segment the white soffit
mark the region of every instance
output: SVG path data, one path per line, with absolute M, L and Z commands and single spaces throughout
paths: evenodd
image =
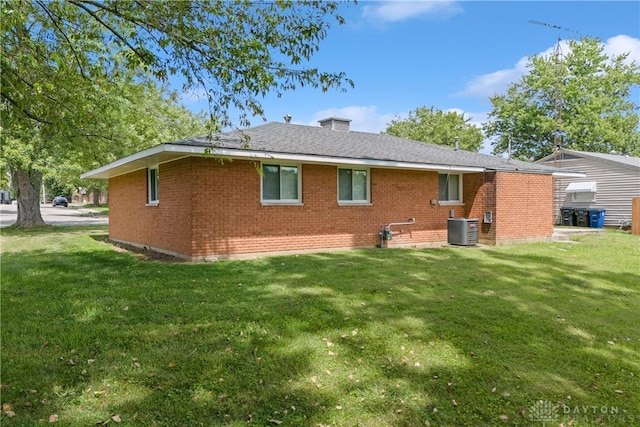
M 573 182 L 575 183 L 570 183 L 567 187 L 565 191 L 568 193 L 597 193 L 597 187 L 596 182 Z

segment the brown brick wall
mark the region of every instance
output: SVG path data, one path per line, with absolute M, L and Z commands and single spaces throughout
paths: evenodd
M 371 169 L 371 206 L 339 206 L 337 200 L 337 171 L 336 166 L 302 165 L 302 190 L 303 206 L 269 206 L 260 204 L 260 177 L 252 163 L 237 160 L 230 164 L 221 165 L 209 159 L 197 158 L 194 162 L 194 176 L 201 190 L 194 205 L 194 233 L 192 257 L 201 257 L 214 254 L 237 254 L 263 252 L 297 251 L 310 249 L 372 247 L 379 243 L 378 233 L 384 223 L 403 222 L 415 216 L 416 225 L 395 227 L 391 245 L 422 243 L 426 241 L 446 241 L 446 221 L 449 209 L 430 205 L 429 200 L 437 197 L 437 173 L 378 169 Z
M 551 233 L 551 178 L 534 175 L 495 173 L 465 174 L 464 179 L 465 206 L 432 205 L 429 200 L 437 198 L 438 172 L 371 168 L 371 206 L 339 206 L 337 200 L 337 166 L 302 165 L 302 206 L 267 206 L 260 203 L 260 177 L 253 162 L 238 160 L 222 163 L 212 158 L 193 157 L 160 165 L 160 206 L 146 206 L 146 170 L 136 172 L 110 179 L 110 234 L 112 238 L 194 258 L 219 258 L 249 254 L 361 247 L 373 247 L 380 242 L 378 235 L 381 225 L 416 218 L 416 224 L 393 227 L 394 235 L 388 246 L 407 246 L 446 242 L 448 213 L 452 208 L 456 217 L 473 217 L 481 219 L 481 242 L 524 239 L 546 232 L 547 222 Z M 535 221 L 535 227 L 527 227 L 509 217 L 526 215 L 529 222 Z M 493 210 L 494 224 L 482 224 L 484 210 Z M 546 196 L 549 200 L 549 211 L 540 212 Z M 533 214 L 531 204 L 535 204 L 538 214 Z
M 465 217 L 470 218 L 477 218 L 479 221 L 479 242 L 485 244 L 493 244 L 496 240 L 496 229 L 495 222 L 488 223 L 484 223 L 484 211 L 490 211 L 495 218 L 496 212 L 496 172 L 484 172 L 482 173 L 475 173 L 465 174 L 463 180 L 463 199 L 465 203 Z
M 188 158 L 159 165 L 159 180 L 160 204 L 156 206 L 147 206 L 147 179 L 146 170 L 140 170 L 110 179 L 109 228 L 110 238 L 186 255 L 191 252 L 191 211 L 193 186 L 190 172 L 191 162 Z
M 553 185 L 551 175 L 545 175 L 510 173 L 496 173 L 496 212 L 493 219 L 496 224 L 496 243 L 506 243 L 550 239 L 553 232 Z

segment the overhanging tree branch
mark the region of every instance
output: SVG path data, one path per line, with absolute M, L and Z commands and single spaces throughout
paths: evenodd
M 143 51 L 131 45 L 123 35 L 98 16 L 89 8 L 80 2 L 73 0 L 69 0 L 69 4 L 70 3 L 83 10 L 87 13 L 101 25 L 105 28 L 119 40 L 139 58 L 142 63 L 146 65 L 150 65 L 153 61 L 149 61 L 149 57 L 143 53 Z
M 84 78 L 87 78 L 77 52 L 74 46 L 69 39 L 64 31 L 60 27 L 56 21 L 56 19 L 50 9 L 44 5 L 41 1 L 35 1 L 43 10 L 49 17 L 52 23 L 58 31 L 66 41 L 73 54 L 75 61 L 79 68 L 81 76 Z M 56 17 L 61 20 L 59 16 Z
M 27 117 L 37 122 L 42 124 L 53 125 L 53 122 L 44 119 L 32 113 L 27 109 L 24 108 L 10 96 L 4 92 L 0 92 L 0 94 L 4 100 L 5 100 L 10 104 L 18 111 L 22 113 Z

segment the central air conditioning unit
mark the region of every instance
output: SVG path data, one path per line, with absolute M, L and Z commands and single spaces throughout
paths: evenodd
M 448 218 L 448 243 L 453 245 L 468 246 L 478 245 L 479 219 L 455 218 Z

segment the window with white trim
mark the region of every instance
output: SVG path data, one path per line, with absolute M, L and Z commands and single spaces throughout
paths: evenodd
M 573 195 L 571 196 L 572 202 L 596 202 L 596 193 L 594 192 L 574 192 L 570 194 Z
M 264 204 L 299 204 L 302 202 L 301 197 L 301 178 L 298 165 L 268 164 L 262 164 L 261 199 Z
M 347 204 L 351 203 L 355 204 L 370 203 L 370 194 L 369 173 L 369 169 L 360 169 L 338 168 L 338 201 L 342 204 Z
M 461 174 L 455 174 L 443 173 L 439 175 L 439 184 L 438 199 L 441 204 L 447 204 L 462 203 L 462 178 Z
M 147 205 L 158 205 L 159 201 L 159 170 L 157 166 L 156 167 L 147 168 L 147 182 L 148 196 Z

